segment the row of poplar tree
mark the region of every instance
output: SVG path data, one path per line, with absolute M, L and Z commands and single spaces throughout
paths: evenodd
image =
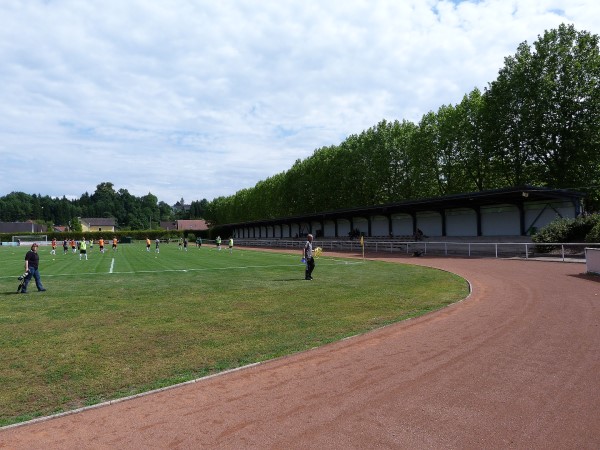
M 477 88 L 465 96 L 459 104 L 441 106 L 438 111 L 425 114 L 419 123 L 383 120 L 375 126 L 336 145 L 317 149 L 311 157 L 297 161 L 290 169 L 266 179 L 229 197 L 219 197 L 210 202 L 207 212 L 213 222 L 223 224 L 270 218 L 277 218 L 337 209 L 389 203 L 492 189 L 528 185 L 579 190 L 588 194 L 587 208 L 599 208 L 600 162 L 600 56 L 598 36 L 576 30 L 571 25 L 562 25 L 557 29 L 547 31 L 531 46 L 522 42 L 514 56 L 507 57 L 496 79 L 482 92 Z

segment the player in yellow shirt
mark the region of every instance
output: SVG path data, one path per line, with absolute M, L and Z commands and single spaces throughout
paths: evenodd
M 85 238 L 82 238 L 82 239 L 79 244 L 79 248 L 80 252 L 79 259 L 81 262 L 83 256 L 84 258 L 85 256 L 85 260 L 88 260 L 87 251 L 87 244 Z

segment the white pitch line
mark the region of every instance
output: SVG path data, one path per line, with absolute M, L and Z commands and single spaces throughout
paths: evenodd
M 109 273 L 113 273 L 114 263 L 115 261 L 114 256 L 111 261 L 111 263 Z
M 199 272 L 212 271 L 237 270 L 242 270 L 260 268 L 285 267 L 292 267 L 305 266 L 301 263 L 278 265 L 258 265 L 238 266 L 222 267 L 200 268 L 176 269 L 150 270 L 128 271 L 114 271 L 113 263 L 115 262 L 113 257 L 109 273 L 114 274 L 132 274 L 155 273 L 180 272 Z M 105 272 L 84 272 L 82 273 L 45 274 L 41 275 L 45 278 L 63 277 L 89 275 L 102 275 L 107 273 Z M 326 262 L 322 260 L 319 266 L 350 265 L 363 264 L 363 261 L 347 261 L 331 259 Z M 12 276 L 0 276 L 0 279 L 14 278 L 19 275 L 14 275 Z

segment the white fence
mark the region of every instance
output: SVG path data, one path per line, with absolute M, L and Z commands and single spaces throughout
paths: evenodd
M 585 262 L 585 247 L 600 246 L 600 243 L 548 243 L 540 244 L 528 242 L 474 242 L 428 241 L 372 240 L 364 239 L 365 254 L 372 253 L 403 253 L 409 255 L 427 255 L 442 256 L 475 257 L 514 258 L 558 259 L 562 261 L 576 261 Z M 286 248 L 300 250 L 303 246 L 306 240 L 265 239 L 237 239 L 235 242 L 236 246 Z M 322 247 L 324 251 L 362 252 L 360 240 L 322 240 L 314 239 L 313 248 Z

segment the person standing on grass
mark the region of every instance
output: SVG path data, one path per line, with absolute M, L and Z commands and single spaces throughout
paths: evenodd
M 146 239 L 146 251 L 149 252 L 150 252 L 151 241 L 150 240 L 148 236 Z
M 68 240 L 65 238 L 63 241 L 63 250 L 64 254 L 67 254 L 68 252 Z
M 315 261 L 314 261 L 312 245 L 313 239 L 313 235 L 308 233 L 307 240 L 303 249 L 303 256 L 302 261 L 306 263 L 305 276 L 305 280 L 313 280 L 312 273 L 315 267 Z
M 187 253 L 188 242 L 187 238 L 184 238 L 183 243 L 183 247 L 185 252 L 186 251 Z
M 231 236 L 229 239 L 229 252 L 232 253 L 233 249 L 234 241 L 233 243 L 233 239 Z
M 116 252 L 119 249 L 117 248 L 118 240 L 116 236 L 115 236 L 112 241 L 112 250 Z
M 221 249 L 221 239 L 220 234 L 218 237 L 217 235 L 216 241 L 215 239 L 217 249 L 220 251 Z
M 31 279 L 34 278 L 38 291 L 42 292 L 46 291 L 42 284 L 40 277 L 39 270 L 39 256 L 37 252 L 39 244 L 35 243 L 31 245 L 31 250 L 26 253 L 25 258 L 25 271 L 27 274 L 24 281 L 21 291 L 22 294 L 26 294 L 28 285 Z
M 99 247 L 100 253 L 104 253 L 104 239 L 101 237 L 100 236 L 99 243 Z
M 160 240 L 161 239 L 157 238 L 155 240 L 155 252 L 158 253 L 160 252 L 159 246 L 160 244 Z
M 82 241 L 81 241 L 79 246 L 80 252 L 79 258 L 81 262 L 83 256 L 85 256 L 85 260 L 88 260 L 87 251 L 87 243 L 85 239 L 86 238 L 82 238 Z
M 56 238 L 54 238 L 52 239 L 51 248 L 51 254 L 54 255 L 56 254 L 56 244 L 57 246 Z

